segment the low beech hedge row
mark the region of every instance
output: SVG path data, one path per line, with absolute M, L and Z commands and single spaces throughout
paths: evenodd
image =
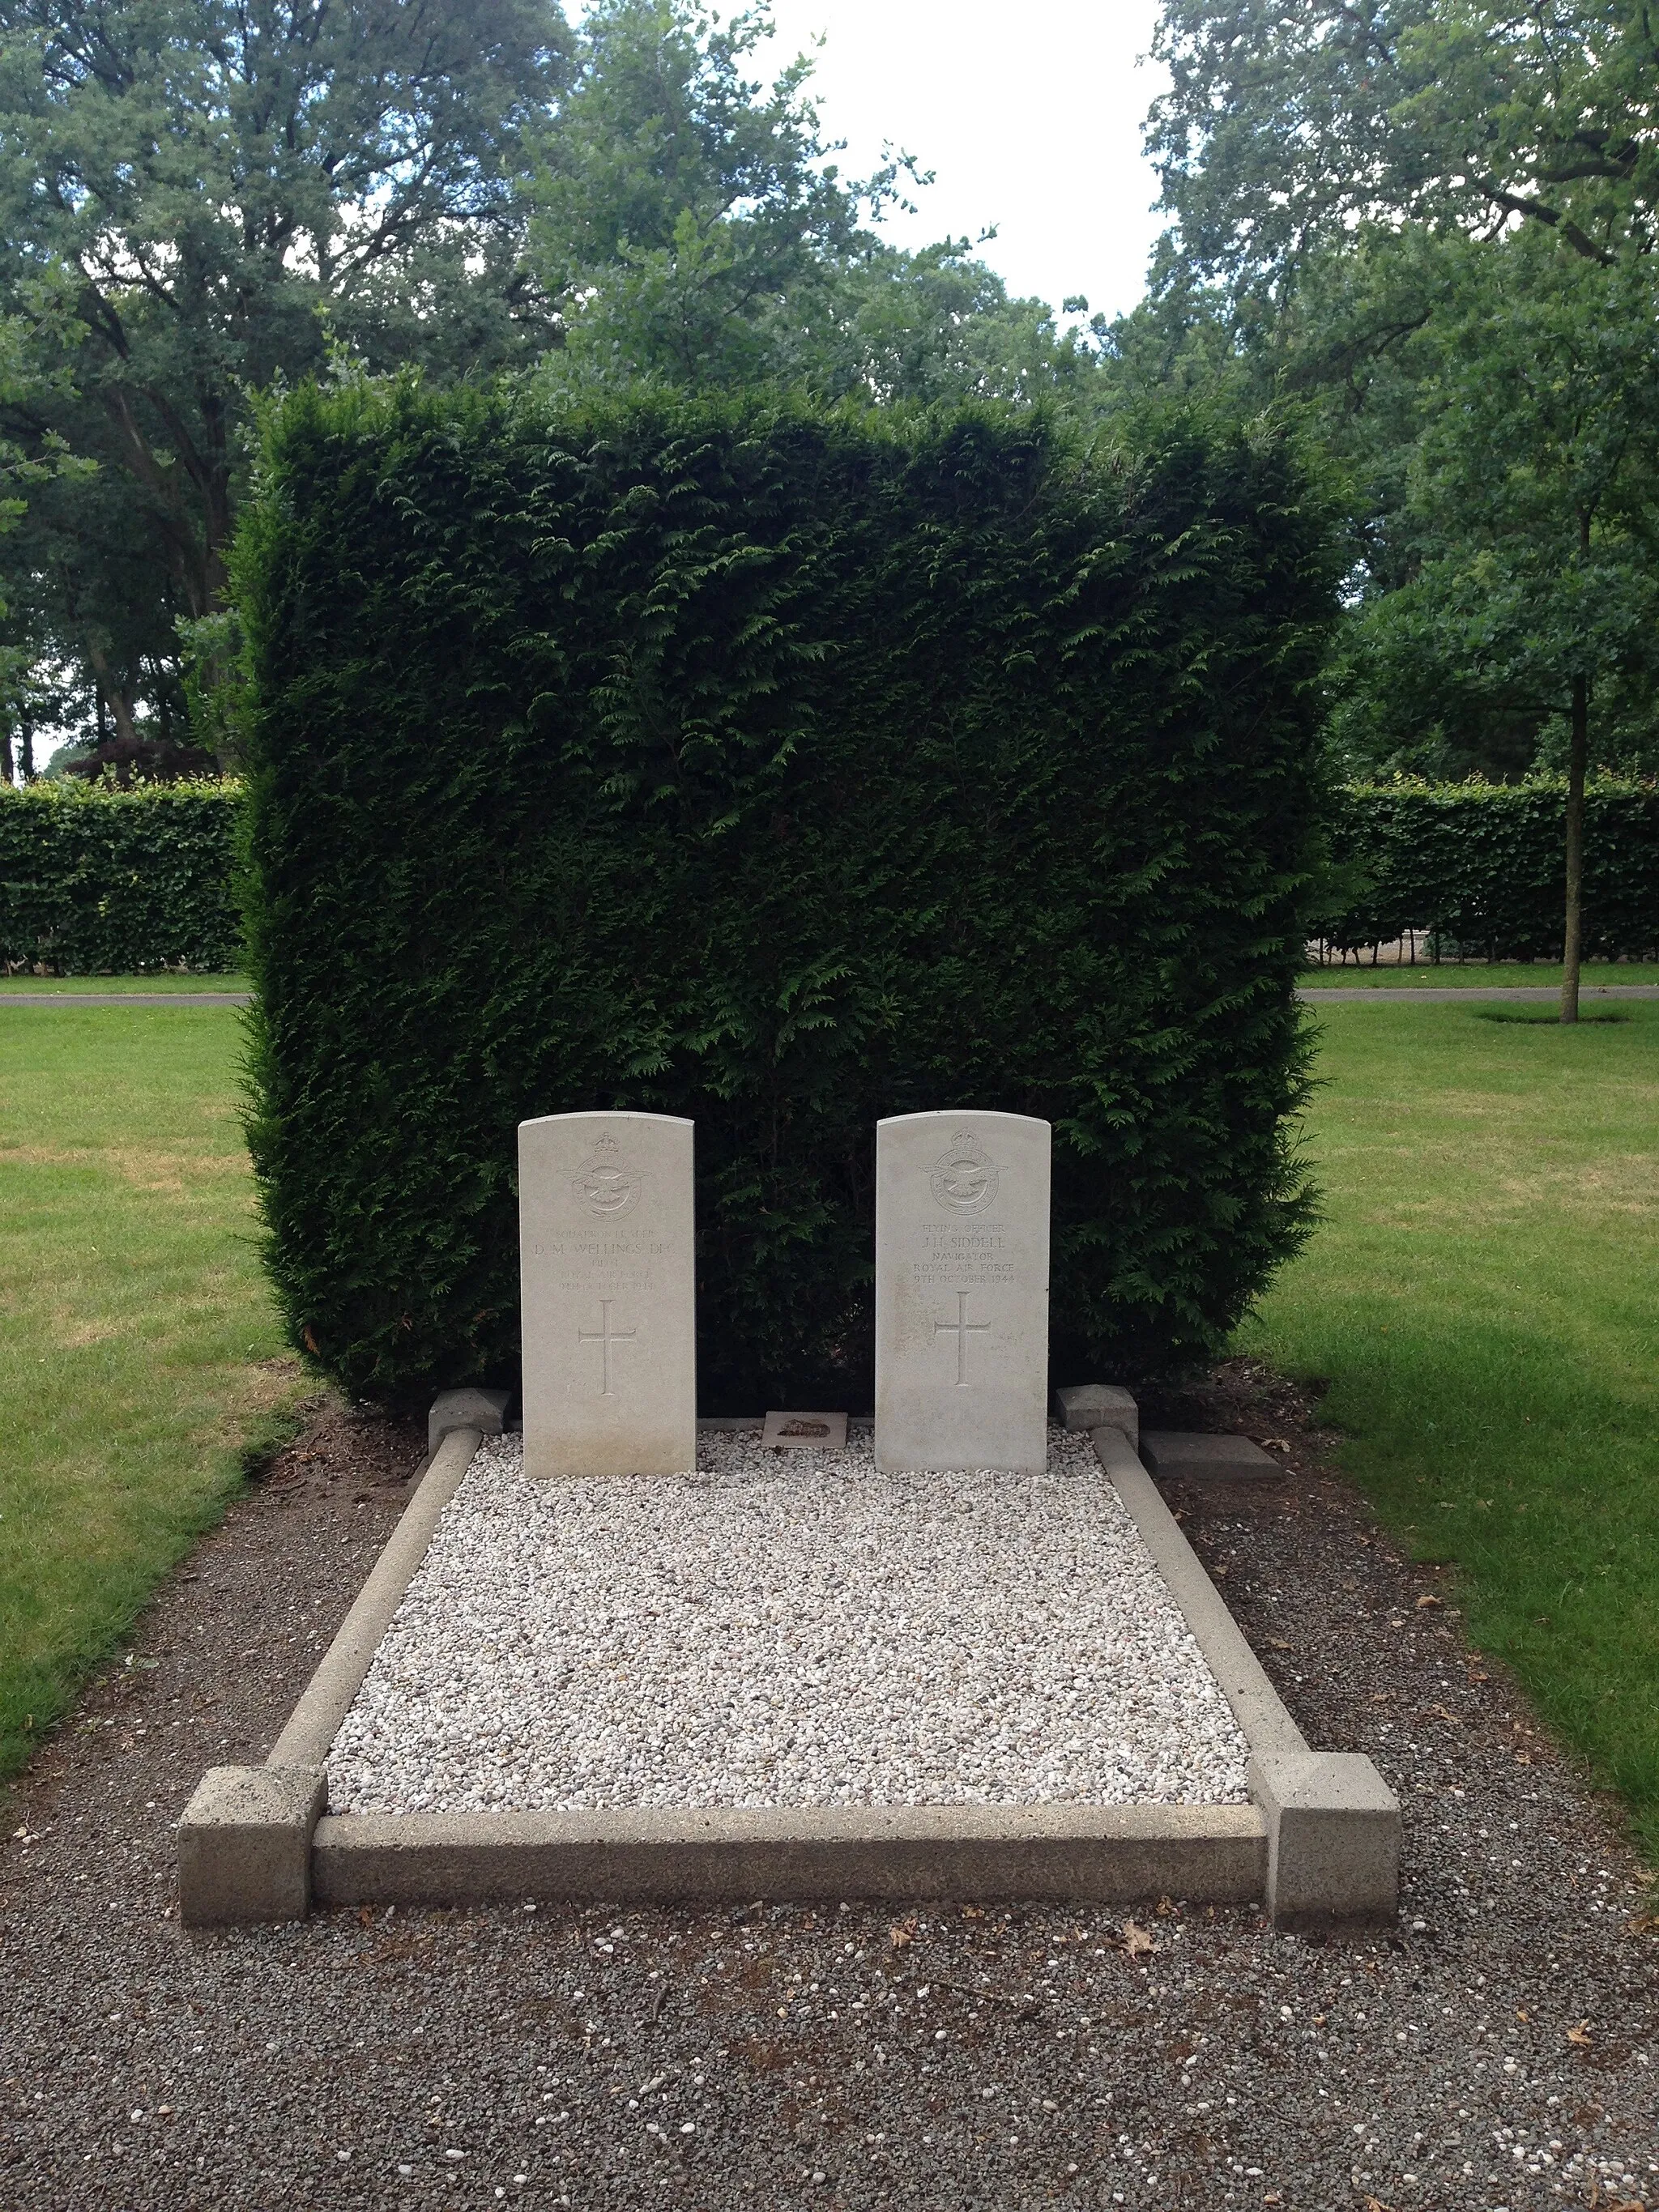
M 54 778 L 17 790 L 0 786 L 0 957 L 7 966 L 63 974 L 127 973 L 171 966 L 211 972 L 234 969 L 241 956 L 240 918 L 234 888 L 241 793 L 238 785 L 219 781 L 143 786 L 125 790 Z
M 241 786 L 229 781 L 118 788 L 55 779 L 17 792 L 0 787 L 0 962 L 62 974 L 137 972 L 168 965 L 209 972 L 234 969 L 240 956 L 240 920 L 233 888 Z M 1560 957 L 1565 790 L 1560 780 L 1538 779 L 1519 786 L 1401 782 L 1346 786 L 1329 799 L 1334 872 L 1312 926 L 1332 948 L 1346 951 L 1395 940 L 1407 930 L 1438 934 L 1448 951 L 1496 959 Z M 1589 787 L 1585 890 L 1587 958 L 1659 958 L 1659 788 L 1604 778 Z
M 1315 932 L 1340 951 L 1395 941 L 1408 930 L 1437 934 L 1449 951 L 1489 959 L 1561 958 L 1564 938 L 1565 786 L 1560 779 L 1537 779 L 1518 785 L 1398 783 L 1350 786 L 1334 796 L 1331 834 L 1334 895 Z M 1659 957 L 1659 787 L 1601 778 L 1587 788 L 1583 908 L 1585 958 Z

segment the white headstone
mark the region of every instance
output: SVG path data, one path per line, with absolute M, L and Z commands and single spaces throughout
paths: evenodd
M 520 1122 L 519 1145 L 524 1466 L 533 1476 L 669 1474 L 695 1468 L 696 1454 L 693 1123 L 678 1117 L 620 1112 L 557 1115 Z
M 1051 1132 L 1047 1121 L 1005 1112 L 955 1112 L 893 1116 L 877 1124 L 875 1462 L 882 1470 L 993 1468 L 1035 1473 L 1046 1466 Z

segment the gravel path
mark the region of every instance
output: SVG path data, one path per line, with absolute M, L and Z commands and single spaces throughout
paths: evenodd
M 198 1007 L 239 1006 L 251 1003 L 251 994 L 245 993 L 118 993 L 46 994 L 0 991 L 0 1006 L 13 1005 L 51 1008 L 119 1006 Z
M 0 2206 L 66 2212 L 337 2212 L 569 2205 L 574 2212 L 837 2207 L 858 2212 L 1035 2212 L 1037 2207 L 1437 2212 L 1659 2203 L 1659 1947 L 1627 1852 L 1497 1669 L 1468 1653 L 1447 1582 L 1397 1562 L 1344 1485 L 1327 1476 L 1291 1396 L 1237 1370 L 1219 1421 L 1292 1442 L 1295 1477 L 1251 1492 L 1170 1494 L 1296 1715 L 1316 1743 L 1370 1751 L 1406 1802 L 1406 1911 L 1390 1936 L 1319 1946 L 1273 1933 L 1252 1910 L 1106 1912 L 964 1905 L 891 1911 L 339 1913 L 295 1928 L 185 1940 L 171 1912 L 172 1824 L 206 1760 L 262 1756 L 405 1492 L 353 1477 L 374 1454 L 413 1470 L 418 1438 L 336 1429 L 289 1455 L 159 1600 L 126 1666 L 110 1670 L 17 1793 L 0 1839 Z
M 330 1756 L 333 1809 L 380 1813 L 682 1805 L 1013 1804 L 1243 1802 L 1247 1748 L 1212 1675 L 1085 1437 L 1050 1431 L 1048 1472 L 884 1474 L 874 1467 L 867 1427 L 839 1454 L 762 1452 L 758 1429 L 702 1434 L 696 1475 L 623 1481 L 526 1482 L 516 1437 L 484 1445 L 452 1504 Z

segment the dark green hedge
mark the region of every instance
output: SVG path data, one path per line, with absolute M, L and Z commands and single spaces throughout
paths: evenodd
M 130 973 L 166 966 L 213 972 L 235 969 L 241 955 L 240 919 L 234 884 L 241 793 L 238 786 L 218 782 L 190 782 L 120 789 L 66 780 L 36 783 L 20 791 L 0 786 L 0 957 L 10 969 L 42 967 L 57 974 Z
M 1283 446 L 1171 419 L 1135 454 L 1087 459 L 1033 416 L 981 410 L 903 423 L 710 401 L 548 415 L 510 394 L 430 396 L 408 386 L 292 397 L 271 427 L 237 571 L 251 640 L 252 945 L 262 1032 L 252 1133 L 273 1274 L 293 1338 L 354 1390 L 392 1398 L 517 1370 L 515 1123 L 527 1115 L 617 1105 L 692 1115 L 697 1126 L 701 1392 L 705 1408 L 870 1401 L 873 1129 L 878 1116 L 959 1103 L 1047 1115 L 1055 1125 L 1054 1356 L 1065 1375 L 1137 1372 L 1212 1350 L 1304 1232 L 1309 1196 L 1285 1135 L 1305 1064 L 1294 996 L 1314 869 L 1318 669 L 1334 588 L 1323 525 Z
M 1332 845 L 1339 898 L 1316 933 L 1338 950 L 1392 942 L 1409 930 L 1437 933 L 1448 948 L 1488 959 L 1562 957 L 1565 894 L 1565 782 L 1540 778 L 1519 785 L 1398 783 L 1349 787 L 1340 793 L 1333 817 Z M 1587 789 L 1583 902 L 1585 958 L 1659 957 L 1659 788 L 1604 779 Z

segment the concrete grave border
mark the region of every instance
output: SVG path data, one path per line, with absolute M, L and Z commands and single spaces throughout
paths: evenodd
M 430 1466 L 263 1767 L 210 1769 L 179 1822 L 180 1917 L 189 1928 L 302 1918 L 312 1905 L 466 1906 L 554 1898 L 622 1903 L 940 1897 L 1060 1898 L 1126 1905 L 1168 1895 L 1212 1904 L 1263 1901 L 1277 1925 L 1308 1929 L 1392 1920 L 1397 1909 L 1400 1805 L 1367 1757 L 1315 1753 L 1302 1735 L 1121 1428 L 1094 1427 L 1091 1439 L 1214 1674 L 1249 1745 L 1249 1805 L 708 1808 L 371 1816 L 326 1813 L 326 1753 L 484 1433 L 500 1433 L 504 1407 L 493 1394 L 447 1393 L 432 1407 Z

